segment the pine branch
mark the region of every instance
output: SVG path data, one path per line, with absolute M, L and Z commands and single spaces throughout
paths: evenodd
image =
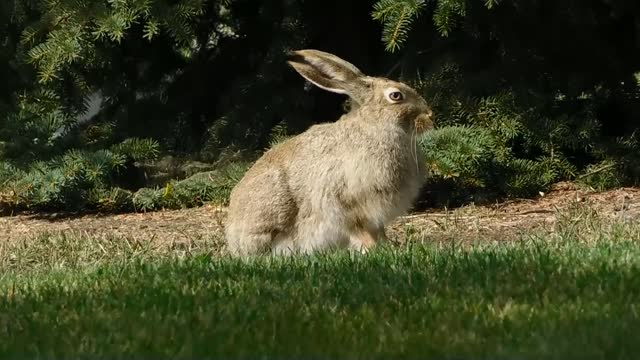
M 612 162 L 614 163 L 609 163 L 599 167 L 595 169 L 590 170 L 587 172 L 577 177 L 576 180 L 581 180 L 592 176 L 600 173 L 614 168 L 618 166 L 618 163 Z
M 386 51 L 393 52 L 400 49 L 407 39 L 409 31 L 413 22 L 419 15 L 426 5 L 426 0 L 379 0 L 374 6 L 372 17 L 383 24 L 383 30 L 382 39 L 386 46 Z
M 436 27 L 442 36 L 448 36 L 453 29 L 454 23 L 456 17 L 464 17 L 466 13 L 466 6 L 464 0 L 439 0 L 433 17 Z

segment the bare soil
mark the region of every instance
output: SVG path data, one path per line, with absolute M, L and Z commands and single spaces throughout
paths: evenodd
M 411 214 L 398 219 L 387 231 L 389 238 L 394 241 L 400 241 L 407 232 L 426 241 L 451 239 L 470 240 L 481 238 L 505 241 L 518 238 L 520 233 L 537 229 L 552 232 L 559 218 L 571 213 L 572 209 L 588 209 L 604 219 L 622 219 L 636 222 L 640 220 L 640 188 L 623 188 L 603 192 L 599 192 L 577 187 L 570 183 L 558 183 L 550 192 L 535 199 L 522 199 L 481 206 L 470 205 L 455 209 L 434 209 L 427 212 Z M 140 241 L 183 243 L 205 238 L 222 238 L 226 210 L 210 204 L 199 208 L 131 214 L 107 215 L 94 214 L 77 216 L 61 214 L 35 214 L 0 217 L 0 241 L 22 241 L 52 234 L 94 236 L 104 238 L 131 238 Z

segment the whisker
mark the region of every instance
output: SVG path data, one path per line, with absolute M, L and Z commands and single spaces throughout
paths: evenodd
M 417 146 L 418 146 L 417 141 L 417 131 L 416 129 L 412 129 L 410 142 L 412 147 L 412 154 L 416 167 L 416 173 L 419 173 L 419 165 Z

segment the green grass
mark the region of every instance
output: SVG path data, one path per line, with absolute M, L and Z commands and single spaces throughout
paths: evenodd
M 283 259 L 262 258 L 243 262 L 225 258 L 194 255 L 183 258 L 113 258 L 82 268 L 63 266 L 52 270 L 8 271 L 0 281 L 0 354 L 4 357 L 51 357 L 240 358 L 511 358 L 528 359 L 551 358 L 611 359 L 632 358 L 640 353 L 640 248 L 634 240 L 611 239 L 593 244 L 580 242 L 552 243 L 533 242 L 468 248 L 418 247 L 379 250 L 366 257 L 351 257 L 345 254 Z
M 418 245 L 418 239 L 409 239 L 408 245 L 378 249 L 363 257 L 340 252 L 310 257 L 231 259 L 220 255 L 220 238 L 198 239 L 185 244 L 140 243 L 133 238 L 117 239 L 56 235 L 0 244 L 0 358 L 188 358 L 261 359 L 265 358 L 390 359 L 394 358 L 481 359 L 634 359 L 640 352 L 640 228 L 628 219 L 601 219 L 595 211 L 575 209 L 558 215 L 553 233 L 527 233 L 519 242 L 485 243 L 458 245 L 447 242 Z

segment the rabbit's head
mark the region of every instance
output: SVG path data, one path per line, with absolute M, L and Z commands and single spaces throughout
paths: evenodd
M 385 78 L 366 76 L 354 65 L 334 55 L 316 50 L 300 50 L 290 53 L 288 63 L 301 75 L 306 79 L 317 86 L 328 91 L 347 95 L 352 99 L 354 111 L 358 112 L 358 119 L 364 121 L 393 122 L 407 130 L 421 132 L 432 129 L 434 125 L 432 110 L 424 99 L 413 89 L 405 84 Z

